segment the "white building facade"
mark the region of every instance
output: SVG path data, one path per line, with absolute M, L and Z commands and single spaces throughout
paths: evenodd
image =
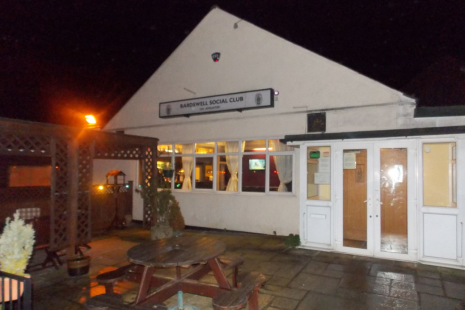
M 465 185 L 464 163 L 465 158 L 465 117 L 414 118 L 415 101 L 392 89 L 246 22 L 215 7 L 107 125 L 104 130 L 160 138 L 158 170 L 167 170 L 159 184 L 171 189 L 178 200 L 187 225 L 276 235 L 300 234 L 303 247 L 410 261 L 418 261 L 460 267 L 464 264 L 462 257 L 462 241 L 465 195 L 459 189 Z M 142 219 L 141 199 L 135 202 L 134 219 Z M 124 168 L 136 171 L 123 171 L 137 179 L 138 172 L 136 164 Z M 95 166 L 94 175 L 103 175 L 107 167 Z M 110 168 L 115 169 L 119 164 L 115 161 Z

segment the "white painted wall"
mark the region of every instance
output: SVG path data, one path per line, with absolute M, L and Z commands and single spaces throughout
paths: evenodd
M 126 181 L 133 181 L 134 186 L 133 191 L 133 207 L 132 216 L 134 220 L 143 220 L 143 201 L 141 197 L 137 192 L 136 194 L 134 190 L 138 185 L 138 160 L 116 160 L 98 159 L 94 159 L 93 164 L 93 184 L 106 184 L 106 174 L 110 171 L 115 170 L 119 170 L 126 174 Z
M 406 115 L 414 101 L 396 91 L 340 65 L 243 21 L 234 29 L 233 24 L 241 19 L 218 9 L 213 9 L 106 126 L 105 131 L 125 130 L 125 133 L 160 138 L 160 144 L 171 143 L 184 143 L 249 139 L 282 138 L 286 135 L 305 134 L 307 129 L 306 118 L 310 111 L 327 111 L 327 132 L 393 129 L 399 128 L 399 117 Z M 221 193 L 201 191 L 184 192 L 176 190 L 174 194 L 179 201 L 187 225 L 272 234 L 284 235 L 299 233 L 299 184 L 298 151 L 295 158 L 296 165 L 293 185 L 295 192 L 291 195 L 255 193 Z M 279 91 L 274 108 L 193 116 L 189 118 L 159 119 L 158 114 L 159 103 L 163 102 L 260 89 L 271 88 Z M 215 64 L 210 57 L 213 52 L 221 52 L 221 60 Z
M 298 197 L 294 195 L 290 196 L 278 195 L 267 195 L 259 193 L 243 193 L 239 194 L 219 193 L 189 193 L 174 191 L 174 195 L 180 203 L 182 213 L 188 225 L 238 231 L 244 231 L 257 233 L 272 234 L 275 232 L 279 235 L 287 235 L 291 233 L 299 234 L 299 204 Z

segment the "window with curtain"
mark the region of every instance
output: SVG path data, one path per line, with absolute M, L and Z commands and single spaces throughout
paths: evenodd
M 159 146 L 160 165 L 172 158 L 174 172 L 170 186 L 174 189 L 190 190 L 205 189 L 222 192 L 257 192 L 266 193 L 270 192 L 281 193 L 293 193 L 292 179 L 293 181 L 294 149 L 282 143 L 277 139 L 272 140 L 262 139 L 260 140 L 234 141 L 203 142 L 188 144 L 164 144 Z
M 213 157 L 195 157 L 195 189 L 213 189 Z
M 176 183 L 175 189 L 190 190 L 192 189 L 192 173 L 194 161 L 194 156 L 176 156 L 175 161 Z M 176 155 L 180 154 L 183 155 L 193 154 L 194 148 L 194 144 L 181 144 L 181 145 L 175 145 Z
M 287 192 L 292 192 L 293 165 L 293 159 L 292 155 L 281 155 L 277 152 L 285 152 L 292 151 L 292 147 L 286 145 L 282 143 L 278 139 L 274 140 L 269 140 L 269 151 L 277 155 L 270 156 L 270 191 Z M 279 183 L 278 187 L 275 183 Z
M 218 142 L 218 153 L 226 153 L 222 156 L 218 156 L 218 169 L 217 186 L 217 190 L 221 191 L 236 192 L 238 191 L 238 184 L 239 162 L 239 158 L 238 154 L 243 148 L 239 149 L 239 142 L 235 141 L 230 142 Z M 241 142 L 241 147 L 243 144 Z
M 242 186 L 241 188 L 242 192 L 266 192 L 267 175 L 269 174 L 269 166 L 267 163 L 267 140 L 252 140 L 244 142 L 244 154 L 242 157 Z

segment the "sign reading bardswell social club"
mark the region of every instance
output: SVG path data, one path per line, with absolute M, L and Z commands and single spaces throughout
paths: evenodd
M 225 112 L 234 110 L 239 111 L 250 109 L 267 108 L 274 107 L 274 90 L 270 88 L 271 89 L 266 89 L 213 96 L 196 98 L 176 101 L 164 102 L 159 103 L 159 118 L 181 117 L 182 116 L 187 117 L 191 115 L 221 112 Z

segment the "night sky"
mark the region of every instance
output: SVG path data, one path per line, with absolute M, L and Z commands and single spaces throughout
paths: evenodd
M 83 114 L 94 113 L 105 124 L 189 34 L 215 4 L 226 11 L 290 41 L 396 89 L 401 90 L 416 76 L 436 62 L 447 57 L 461 61 L 465 61 L 465 1 L 424 0 L 343 0 L 274 1 L 254 0 L 219 1 L 215 0 L 146 0 L 38 1 L 2 0 L 0 4 L 0 117 L 4 117 L 77 126 L 83 126 Z

